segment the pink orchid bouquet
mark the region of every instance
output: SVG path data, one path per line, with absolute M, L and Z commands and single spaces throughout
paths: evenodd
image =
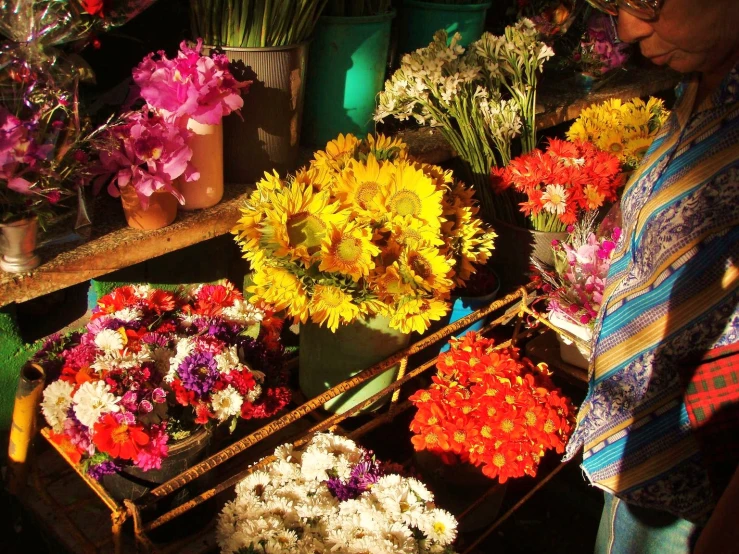
M 121 122 L 110 127 L 100 155 L 100 160 L 103 172 L 114 174 L 107 191 L 116 198 L 124 187 L 133 187 L 143 207 L 147 207 L 152 194 L 161 191 L 168 192 L 174 195 L 180 203 L 184 203 L 184 199 L 173 183 L 181 176 L 187 181 L 196 181 L 200 176 L 190 161 L 193 154 L 191 149 L 186 143 L 189 132 L 181 126 L 166 121 L 164 117 L 146 107 L 123 116 Z
M 50 429 L 49 436 L 69 458 L 96 479 L 130 466 L 146 471 L 160 468 L 173 441 L 186 438 L 203 424 L 266 417 L 273 415 L 290 400 L 290 392 L 284 385 L 283 352 L 279 337 L 282 322 L 269 311 L 247 303 L 233 285 L 227 283 L 203 285 L 192 290 L 172 292 L 144 286 L 123 286 L 100 298 L 85 329 L 67 336 L 52 338 L 33 359 L 45 368 L 49 383 L 43 391 L 42 412 Z
M 578 46 L 573 55 L 573 59 L 582 72 L 595 77 L 600 77 L 613 70 L 622 67 L 629 59 L 630 45 L 619 41 L 613 20 L 609 15 L 599 12 L 593 12 L 588 19 L 586 30 Z
M 242 93 L 248 91 L 251 81 L 238 82 L 231 73 L 227 56 L 220 54 L 205 56 L 201 54 L 203 41 L 199 38 L 195 47 L 190 49 L 183 40 L 176 58 L 169 59 L 163 51 L 150 54 L 133 70 L 133 79 L 138 86 L 142 97 L 151 107 L 166 114 L 168 120 L 175 121 L 181 118 L 193 120 L 204 125 L 218 125 L 222 118 L 240 109 L 243 105 Z
M 543 290 L 547 295 L 550 318 L 555 314 L 557 319 L 592 328 L 599 312 L 612 255 L 621 236 L 621 229 L 613 226 L 609 231 L 596 233 L 594 223 L 595 215 L 591 214 L 575 225 L 568 227 L 569 234 L 566 240 L 553 242 L 555 261 L 554 272 L 543 272 L 544 280 Z

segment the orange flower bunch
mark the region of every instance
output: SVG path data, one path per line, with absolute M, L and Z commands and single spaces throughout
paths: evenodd
M 437 364 L 438 371 L 430 388 L 418 391 L 410 399 L 418 409 L 410 425 L 413 446 L 417 451 L 426 450 L 438 454 L 446 464 L 468 462 L 480 467 L 484 474 L 503 483 L 508 479 L 525 475 L 535 476 L 541 459 L 546 451 L 552 449 L 562 453 L 574 425 L 574 406 L 554 385 L 546 364 L 535 365 L 527 358 L 521 357 L 517 348 L 494 348 L 494 341 L 470 332 L 464 338 L 450 340 L 450 350 L 440 355 Z

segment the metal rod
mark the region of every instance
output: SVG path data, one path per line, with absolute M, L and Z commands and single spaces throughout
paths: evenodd
M 495 521 L 485 532 L 478 536 L 474 542 L 464 550 L 462 554 L 472 554 L 475 547 L 476 547 L 515 512 L 538 491 L 542 488 L 557 474 L 563 469 L 568 462 L 562 462 L 542 480 L 538 482 L 534 488 L 530 491 L 502 516 Z
M 499 482 L 495 482 L 481 495 L 466 508 L 456 519 L 461 520 L 464 518 L 472 511 L 480 505 L 481 505 L 483 501 L 494 493 L 499 491 L 502 486 Z
M 447 326 L 441 330 L 419 341 L 379 363 L 361 372 L 354 377 L 346 380 L 281 417 L 231 445 L 147 493 L 138 503 L 142 507 L 150 505 L 175 491 L 255 444 L 322 406 L 327 402 L 337 396 L 380 374 L 403 359 L 450 335 L 502 307 L 525 295 L 526 288 L 522 287 L 516 291 Z
M 7 483 L 9 492 L 14 495 L 19 495 L 25 487 L 28 471 L 28 452 L 37 430 L 37 415 L 42 392 L 45 380 L 45 373 L 43 368 L 36 364 L 26 364 L 21 370 L 16 390 L 8 448 Z

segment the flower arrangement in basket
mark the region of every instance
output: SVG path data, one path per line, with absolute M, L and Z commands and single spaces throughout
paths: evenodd
M 456 536 L 457 523 L 451 514 L 434 506 L 432 493 L 418 480 L 391 473 L 365 449 L 346 438 L 328 433 L 315 435 L 301 450 L 287 443 L 275 449 L 274 458 L 236 485 L 236 499 L 225 506 L 219 517 L 216 534 L 221 553 L 330 552 L 357 554 L 370 552 L 405 553 L 453 553 L 452 544 Z
M 505 168 L 493 168 L 491 173 L 493 189 L 499 191 L 512 187 L 517 191 L 526 195 L 527 200 L 521 203 L 521 211 L 529 217 L 529 223 L 534 230 L 549 232 L 563 232 L 585 214 L 617 199 L 617 191 L 623 183 L 619 159 L 608 152 L 601 151 L 591 143 L 578 140 L 571 142 L 551 138 L 546 150 L 537 149 L 516 158 Z
M 628 60 L 630 52 L 630 44 L 619 41 L 614 20 L 610 15 L 593 10 L 587 20 L 586 29 L 578 45 L 573 54 L 573 60 L 580 69 L 584 75 L 596 78 L 600 78 L 609 72 L 624 66 Z
M 516 25 L 507 27 L 502 37 L 487 33 L 465 49 L 458 44 L 461 37 L 455 34 L 448 43 L 446 31 L 438 31 L 430 45 L 402 57 L 401 66 L 386 83 L 384 92 L 380 93 L 375 118 L 378 122 L 391 115 L 402 121 L 413 117 L 418 123 L 437 127 L 465 164 L 468 182 L 472 183 L 479 197 L 486 219 L 495 215 L 513 221 L 515 213 L 500 212 L 504 206 L 495 206 L 488 184 L 488 176 L 491 166 L 506 166 L 510 160 L 513 140 L 520 136 L 522 152 L 532 151 L 536 144 L 535 111 L 537 73 L 554 51 L 537 38 L 537 32 L 531 20 L 522 19 Z
M 264 302 L 302 322 L 310 320 L 333 330 L 356 319 L 382 315 L 390 319 L 389 326 L 405 333 L 421 332 L 449 311 L 449 292 L 456 286 L 462 286 L 479 264 L 484 264 L 490 256 L 495 235 L 477 217 L 478 210 L 471 191 L 440 168 L 410 160 L 403 142 L 372 135 L 361 141 L 352 135 L 341 136 L 327 144 L 325 151 L 317 152 L 309 167 L 284 181 L 276 175 L 267 175 L 241 209 L 242 216 L 233 231 L 253 269 L 253 285 L 248 288 L 253 302 Z
M 582 341 L 581 352 L 586 361 L 589 357 L 589 351 L 583 350 L 590 342 L 594 325 L 599 313 L 612 256 L 621 237 L 621 229 L 612 225 L 607 217 L 600 227 L 596 232 L 595 214 L 591 214 L 575 225 L 568 228 L 567 240 L 554 242 L 553 247 L 555 262 L 553 271 L 540 271 L 543 278 L 542 289 L 546 296 L 549 321 L 554 325 L 570 333 Z M 567 347 L 573 343 L 567 336 L 560 338 Z
M 73 462 L 78 463 L 94 478 L 118 471 L 125 465 L 134 465 L 144 471 L 160 468 L 172 441 L 185 438 L 199 425 L 231 421 L 232 429 L 238 419 L 270 417 L 290 400 L 290 391 L 281 384 L 282 354 L 279 338 L 281 323 L 271 312 L 247 303 L 230 283 L 199 286 L 189 291 L 174 293 L 145 286 L 123 286 L 100 298 L 85 331 L 53 340 L 34 359 L 44 366 L 49 376 L 57 376 L 43 391 L 42 411 L 51 429 L 51 439 L 61 446 Z
M 625 171 L 633 171 L 638 167 L 660 129 L 667 119 L 670 113 L 665 107 L 661 99 L 650 97 L 646 102 L 636 97 L 627 102 L 612 98 L 600 104 L 594 104 L 583 110 L 567 132 L 567 138 L 571 141 L 589 141 L 602 150 L 618 157 Z
M 143 209 L 147 209 L 152 195 L 158 192 L 171 193 L 182 206 L 186 204 L 188 193 L 183 194 L 179 188 L 189 191 L 188 183 L 204 180 L 203 186 L 218 187 L 219 195 L 209 205 L 219 201 L 223 191 L 222 168 L 218 167 L 218 175 L 204 176 L 193 163 L 193 136 L 214 134 L 210 126 L 218 126 L 224 117 L 239 110 L 243 105 L 242 93 L 248 90 L 250 81 L 238 82 L 230 72 L 228 57 L 218 54 L 208 56 L 202 55 L 202 40 L 198 40 L 195 48 L 190 48 L 183 40 L 176 58 L 169 59 L 163 51 L 149 54 L 133 71 L 133 78 L 139 93 L 146 104 L 139 110 L 124 114 L 118 124 L 112 127 L 100 145 L 102 170 L 112 177 L 108 187 L 109 194 L 116 197 L 130 190 L 134 191 Z M 220 152 L 212 150 L 198 157 L 199 163 L 205 164 L 203 156 L 218 157 Z M 214 149 L 222 143 L 210 144 Z M 213 183 L 213 179 L 220 180 L 220 185 Z M 204 204 L 193 207 L 209 207 Z
M 553 384 L 546 364 L 535 365 L 514 347 L 496 348 L 493 341 L 471 332 L 462 338 L 450 340 L 450 350 L 440 355 L 437 364 L 438 371 L 430 388 L 418 391 L 409 398 L 418 409 L 411 423 L 412 443 L 417 451 L 425 450 L 438 455 L 447 464 L 470 463 L 481 468 L 483 474 L 502 482 L 525 475 L 535 476 L 541 459 L 548 449 L 561 453 L 574 426 L 574 409 L 571 403 Z

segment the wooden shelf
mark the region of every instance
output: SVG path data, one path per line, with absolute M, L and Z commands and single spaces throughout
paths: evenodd
M 127 228 L 118 201 L 105 197 L 99 198 L 95 205 L 94 224 L 88 231 L 89 236 L 79 236 L 75 241 L 39 247 L 38 251 L 43 263 L 37 269 L 25 274 L 11 274 L 0 271 L 0 308 L 13 303 L 20 303 L 212 238 L 228 233 L 238 219 L 240 204 L 251 185 L 228 185 L 223 201 L 215 207 L 195 212 L 180 212 L 177 221 L 172 225 L 160 230 L 143 232 Z M 621 74 L 597 90 L 589 92 L 578 86 L 573 78 L 557 81 L 544 81 L 539 94 L 540 102 L 537 118 L 537 127 L 542 129 L 576 118 L 582 109 L 593 103 L 613 97 L 629 99 L 635 96 L 645 96 L 669 89 L 678 82 L 678 74 L 666 69 L 638 69 Z M 442 163 L 453 157 L 454 153 L 438 131 L 428 128 L 400 131 L 399 136 L 408 143 L 412 155 L 428 163 Z

